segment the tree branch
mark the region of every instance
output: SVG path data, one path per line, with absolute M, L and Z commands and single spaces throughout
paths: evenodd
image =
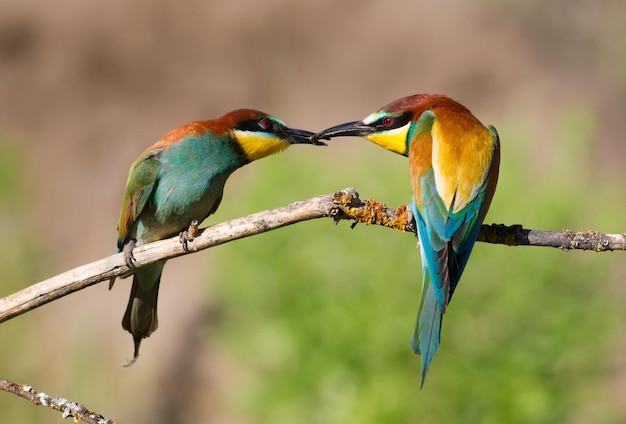
M 92 424 L 114 424 L 114 420 L 106 419 L 98 414 L 92 412 L 87 409 L 81 404 L 75 402 L 71 402 L 63 398 L 56 397 L 52 397 L 43 392 L 38 392 L 30 386 L 17 384 L 5 379 L 0 378 L 0 389 L 9 392 L 26 399 L 38 406 L 41 405 L 46 406 L 57 411 L 62 412 L 62 417 L 67 418 L 72 417 L 75 422 L 81 421 Z
M 188 243 L 189 251 L 184 250 L 178 236 L 138 247 L 133 251 L 136 268 L 164 259 L 169 259 L 282 227 L 306 220 L 329 217 L 336 223 L 341 220 L 354 220 L 353 226 L 359 223 L 385 226 L 396 230 L 416 233 L 406 206 L 402 205 L 394 210 L 375 200 L 361 200 L 353 187 L 338 192 L 292 203 L 286 206 L 258 213 L 198 230 L 196 239 Z M 124 257 L 121 253 L 79 267 L 56 276 L 0 299 L 0 323 L 54 300 L 97 283 L 119 277 L 129 276 L 132 272 L 125 263 Z M 626 234 L 603 234 L 592 231 L 583 233 L 566 230 L 559 232 L 528 230 L 519 225 L 482 225 L 478 241 L 513 246 L 545 246 L 568 250 L 576 249 L 598 251 L 626 250 Z

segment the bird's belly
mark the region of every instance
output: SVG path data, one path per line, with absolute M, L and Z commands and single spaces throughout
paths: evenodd
M 154 204 L 150 212 L 138 218 L 137 239 L 141 244 L 174 236 L 187 229 L 193 220 L 201 222 L 213 211 L 217 208 L 222 195 L 225 179 L 213 178 L 209 184 L 205 182 L 186 181 L 182 182 L 162 180 L 160 181 L 153 199 Z

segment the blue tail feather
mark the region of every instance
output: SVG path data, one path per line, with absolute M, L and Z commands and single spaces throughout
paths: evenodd
M 424 281 L 416 325 L 411 338 L 411 346 L 415 353 L 421 355 L 422 359 L 422 376 L 420 388 L 422 388 L 431 362 L 438 349 L 440 342 L 440 338 L 442 318 L 442 309 L 435 295 L 433 286 L 425 275 Z

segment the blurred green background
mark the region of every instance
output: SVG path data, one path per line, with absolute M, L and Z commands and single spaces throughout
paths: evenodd
M 546 230 L 575 229 L 618 233 L 626 231 L 624 177 L 626 89 L 626 3 L 619 1 L 470 1 L 308 2 L 266 1 L 203 2 L 199 0 L 89 3 L 72 0 L 47 5 L 33 0 L 10 0 L 0 3 L 0 174 L 1 296 L 113 252 L 119 204 L 129 165 L 137 155 L 168 130 L 190 120 L 213 118 L 240 106 L 268 111 L 296 127 L 316 130 L 364 116 L 398 97 L 421 92 L 444 92 L 468 106 L 483 122 L 499 128 L 503 155 L 498 190 L 486 221 Z M 120 326 L 130 282 L 122 279 L 110 293 L 104 283 L 72 295 L 0 325 L 0 376 L 78 402 L 121 423 L 381 423 L 393 422 L 424 423 L 616 423 L 626 421 L 625 290 L 626 258 L 620 253 L 563 252 L 555 249 L 478 244 L 444 320 L 442 342 L 423 390 L 419 391 L 420 361 L 408 348 L 422 282 L 415 237 L 381 228 L 317 220 L 246 239 L 167 263 L 161 288 L 159 330 L 143 343 L 141 359 L 131 368 L 122 368 L 132 353 L 132 339 Z M 228 183 L 222 206 L 206 225 L 352 186 L 362 195 L 395 207 L 411 198 L 406 160 L 359 139 L 340 139 L 325 148 L 297 147 L 239 170 Z M 65 422 L 59 414 L 0 391 L 0 422 Z

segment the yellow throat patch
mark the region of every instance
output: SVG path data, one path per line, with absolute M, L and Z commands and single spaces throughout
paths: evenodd
M 257 160 L 282 151 L 288 148 L 290 144 L 288 141 L 284 140 L 273 134 L 250 131 L 234 130 L 233 133 L 247 158 L 251 161 Z
M 405 126 L 385 131 L 372 134 L 365 136 L 366 139 L 386 149 L 399 154 L 404 155 L 407 153 L 407 134 L 411 124 L 409 121 Z

